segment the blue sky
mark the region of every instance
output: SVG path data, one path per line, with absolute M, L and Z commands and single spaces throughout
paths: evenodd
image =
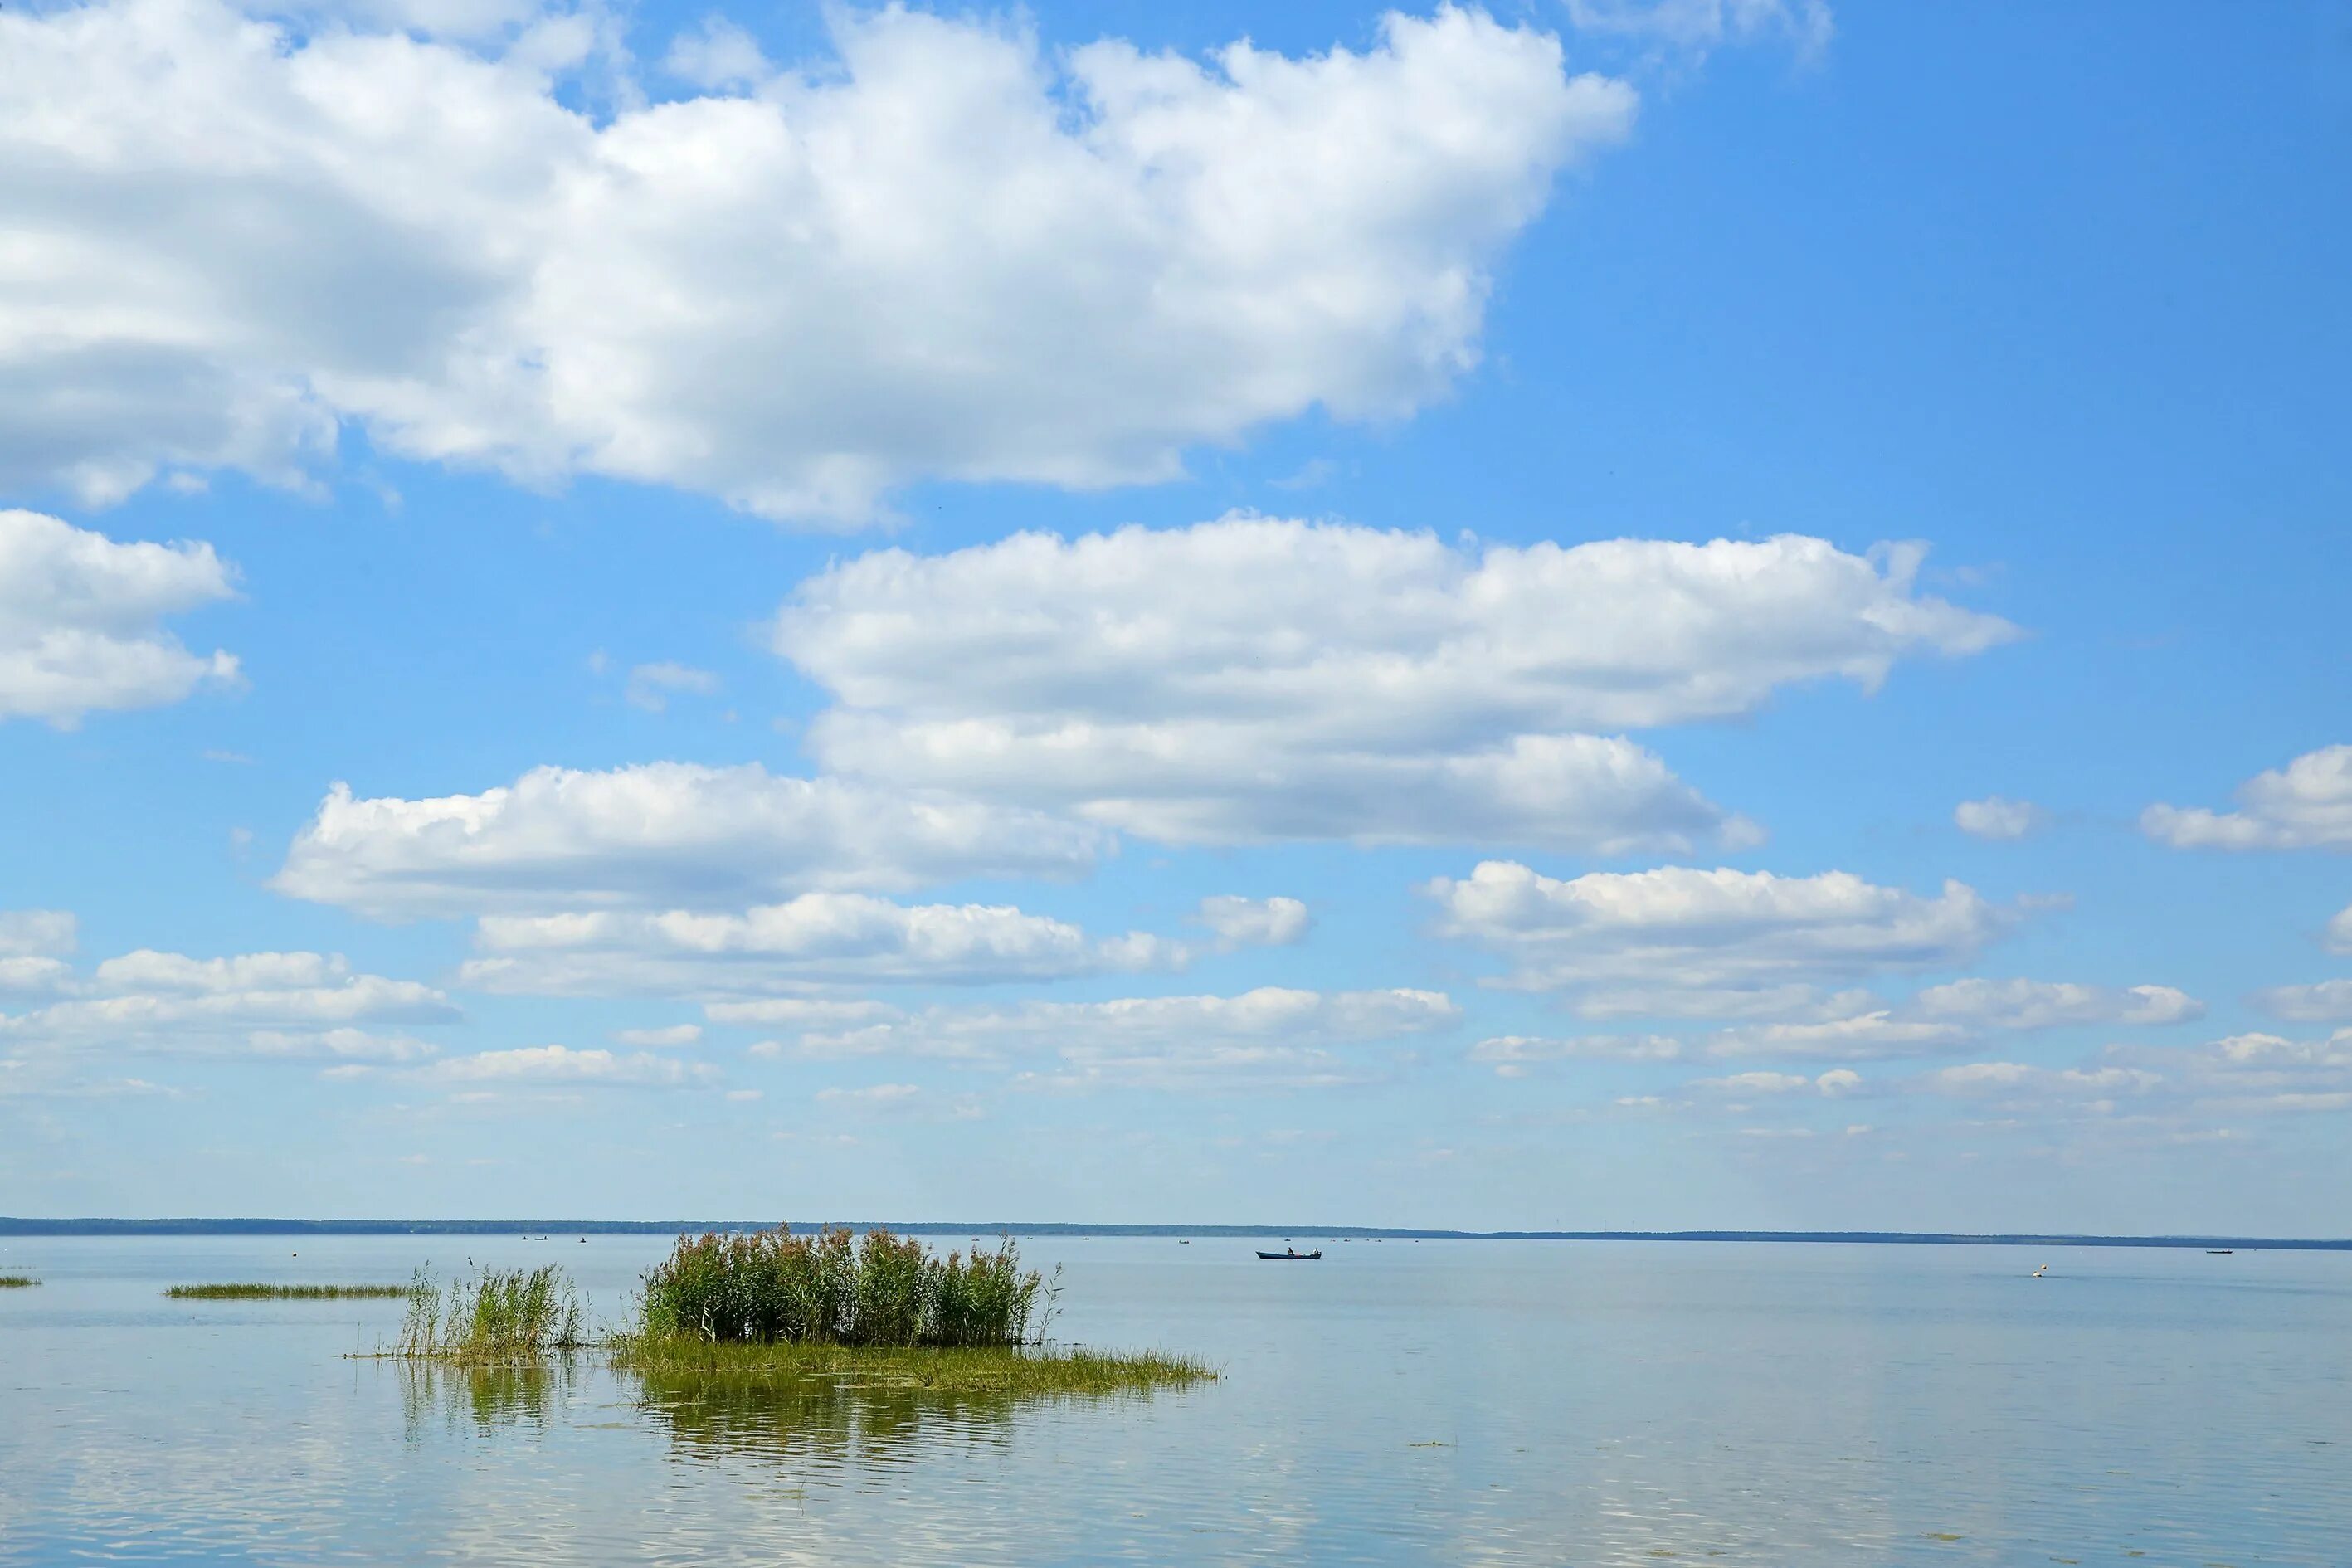
M 115 0 L 0 18 L 0 1210 L 20 1214 L 746 1215 L 1554 1226 L 2352 1231 L 2352 755 L 2342 611 L 2352 397 L 2352 16 L 2340 6 L 1976 9 L 1666 3 L 1454 11 L 1042 5 L 1027 12 L 556 10 L 485 0 L 267 14 L 197 0 Z

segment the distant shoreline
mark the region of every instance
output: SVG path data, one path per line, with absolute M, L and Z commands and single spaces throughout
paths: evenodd
M 879 1225 L 903 1235 L 967 1237 L 1192 1237 L 1457 1240 L 1717 1242 L 1956 1246 L 2010 1246 L 2352 1251 L 2352 1239 L 2181 1235 L 2125 1236 L 1862 1231 L 1637 1230 L 1476 1231 L 1344 1226 L 1166 1225 L 987 1222 L 831 1221 L 861 1231 Z M 765 1228 L 781 1222 L 772 1219 L 692 1220 L 474 1219 L 105 1218 L 32 1218 L 0 1216 L 0 1237 L 70 1237 L 272 1236 L 692 1234 Z

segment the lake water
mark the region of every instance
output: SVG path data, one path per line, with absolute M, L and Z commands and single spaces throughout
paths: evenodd
M 43 1287 L 0 1292 L 0 1562 L 689 1563 L 2352 1563 L 2352 1255 L 2091 1249 L 1653 1243 L 1326 1242 L 1323 1264 L 1258 1264 L 1248 1239 L 1036 1239 L 1024 1254 L 1066 1270 L 1057 1338 L 1197 1353 L 1223 1366 L 1222 1383 L 1106 1402 L 891 1397 L 686 1398 L 581 1362 L 541 1376 L 446 1374 L 344 1357 L 390 1334 L 400 1302 L 167 1302 L 164 1285 L 204 1280 L 402 1281 L 417 1264 L 562 1262 L 611 1318 L 664 1237 L 0 1238 L 0 1273 L 35 1273 Z

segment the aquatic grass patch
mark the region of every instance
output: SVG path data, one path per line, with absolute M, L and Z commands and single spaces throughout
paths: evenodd
M 440 1290 L 421 1269 L 409 1289 L 410 1305 L 394 1347 L 382 1353 L 396 1358 L 474 1365 L 533 1362 L 584 1345 L 579 1295 L 563 1269 L 551 1264 L 530 1269 L 485 1268 Z
M 370 1284 L 278 1284 L 250 1282 L 175 1285 L 163 1292 L 170 1299 L 207 1300 L 401 1299 L 415 1295 L 420 1288 L 415 1283 L 404 1285 Z
M 0 1275 L 0 1289 L 20 1289 L 38 1287 L 42 1281 L 33 1277 L 19 1275 Z
M 1026 1346 L 865 1346 L 785 1341 L 729 1342 L 672 1336 L 623 1335 L 607 1342 L 613 1366 L 671 1391 L 705 1384 L 796 1393 L 820 1387 L 969 1394 L 1098 1396 L 1186 1386 L 1219 1378 L 1218 1370 L 1198 1360 L 1159 1352 L 1109 1352 L 1074 1348 Z
M 975 1242 L 968 1253 L 939 1255 L 919 1240 L 876 1228 L 858 1238 L 841 1227 L 800 1237 L 781 1226 L 769 1231 L 680 1237 L 670 1257 L 646 1274 L 637 1334 L 649 1342 L 682 1341 L 725 1344 L 783 1343 L 877 1348 L 1017 1346 L 1043 1340 L 1055 1289 L 1038 1271 L 1022 1269 L 1016 1245 L 1007 1237 L 992 1249 Z

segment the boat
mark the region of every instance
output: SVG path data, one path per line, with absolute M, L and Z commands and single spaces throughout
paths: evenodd
M 2207 1249 L 2207 1254 L 2212 1256 L 2228 1256 L 2232 1255 L 2233 1249 L 2226 1248 L 2218 1248 L 2214 1249 Z
M 1258 1250 L 1255 1256 L 1262 1260 L 1285 1260 L 1306 1261 L 1320 1260 L 1321 1257 L 1319 1247 L 1308 1252 L 1302 1253 L 1286 1245 L 1286 1249 L 1280 1252 Z

